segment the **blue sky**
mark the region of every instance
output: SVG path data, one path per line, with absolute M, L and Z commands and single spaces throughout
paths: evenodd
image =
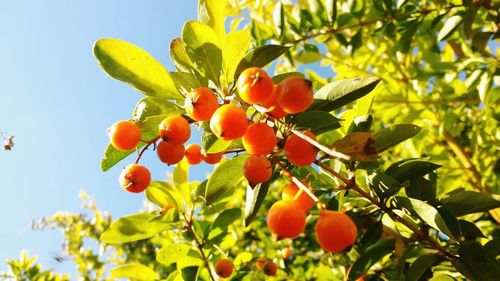
M 92 47 L 95 40 L 105 37 L 119 38 L 139 45 L 171 69 L 168 46 L 172 38 L 179 37 L 184 21 L 196 18 L 196 1 L 146 1 L 95 1 L 65 1 L 61 0 L 43 1 L 4 1 L 0 10 L 0 32 L 1 36 L 0 53 L 0 130 L 15 135 L 15 148 L 9 152 L 0 151 L 0 170 L 2 194 L 0 198 L 0 261 L 10 257 L 17 257 L 22 249 L 28 249 L 31 254 L 37 254 L 45 267 L 60 268 L 52 259 L 52 252 L 60 250 L 61 234 L 57 231 L 32 231 L 29 227 L 31 220 L 63 210 L 76 212 L 81 210 L 78 194 L 81 189 L 96 197 L 99 209 L 111 211 L 114 218 L 137 211 L 142 207 L 143 195 L 132 195 L 121 190 L 117 181 L 120 170 L 130 161 L 122 162 L 110 171 L 104 173 L 98 168 L 102 153 L 108 142 L 106 128 L 115 121 L 130 118 L 132 110 L 141 96 L 127 86 L 108 77 L 98 66 L 92 54 Z M 153 167 L 152 171 L 154 179 L 164 179 L 167 166 L 158 165 L 151 152 L 144 162 Z M 204 167 L 196 167 L 197 178 L 204 175 Z M 5 265 L 1 262 L 0 271 L 5 270 Z

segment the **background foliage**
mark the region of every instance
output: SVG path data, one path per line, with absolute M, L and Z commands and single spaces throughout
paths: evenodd
M 378 161 L 360 161 L 355 174 L 358 186 L 348 191 L 335 188 L 344 184 L 324 172 L 327 168 L 348 175 L 354 164 L 328 160 L 322 170 L 288 167 L 295 176 L 302 178 L 309 174 L 311 184 L 330 209 L 345 208 L 362 230 L 357 244 L 345 254 L 325 255 L 315 242 L 312 233 L 315 211 L 304 235 L 293 241 L 272 239 L 265 225 L 265 210 L 279 197 L 287 180 L 277 177 L 251 191 L 241 179 L 242 155 L 218 166 L 207 183 L 188 182 L 188 166 L 184 162 L 175 167 L 172 179 L 167 182 L 156 182 L 145 192 L 149 204 L 143 212 L 122 218 L 114 222 L 82 194 L 87 214 L 58 213 L 35 224 L 35 228 L 53 227 L 62 229 L 65 238 L 64 258 L 76 263 L 81 280 L 100 280 L 123 277 L 135 280 L 193 280 L 195 276 L 208 281 L 210 262 L 228 254 L 238 271 L 232 279 L 257 280 L 266 278 L 253 264 L 260 257 L 272 258 L 280 268 L 275 280 L 288 280 L 294 275 L 309 280 L 353 280 L 365 274 L 366 280 L 459 280 L 465 277 L 474 280 L 496 280 L 500 269 L 498 264 L 499 180 L 499 131 L 498 5 L 489 1 L 270 1 L 228 1 L 225 9 L 217 9 L 222 1 L 200 1 L 199 20 L 186 23 L 181 38 L 171 41 L 170 52 L 177 71 L 169 72 L 142 49 L 122 41 L 107 39 L 97 41 L 94 52 L 102 67 L 110 76 L 128 83 L 145 95 L 134 111 L 146 141 L 154 139 L 157 125 L 166 115 L 184 113 L 180 107 L 183 96 L 191 87 L 210 84 L 224 94 L 230 94 L 235 77 L 248 65 L 266 65 L 283 54 L 271 67 L 278 74 L 300 71 L 314 83 L 317 99 L 323 94 L 328 103 L 313 105 L 313 110 L 327 113 L 327 128 L 323 128 L 306 116 L 299 126 L 318 131 L 320 143 L 330 147 L 338 140 L 354 132 L 374 131 L 380 152 L 414 135 L 410 139 L 381 154 Z M 4 277 L 25 280 L 65 280 L 69 277 L 43 270 L 23 253 L 20 259 L 9 261 L 10 270 Z M 105 171 L 128 155 L 109 147 L 100 167 Z M 213 152 L 229 149 L 230 145 L 205 136 L 202 145 Z M 280 252 L 287 246 L 293 247 L 293 259 L 284 259 Z M 133 65 L 123 53 L 133 54 L 142 63 Z M 175 206 L 165 214 L 160 211 L 167 203 Z M 409 225 L 402 223 L 388 213 L 402 217 Z M 226 27 L 224 13 L 232 17 Z M 239 182 L 228 190 L 228 181 Z M 245 55 L 247 48 L 256 50 Z M 318 74 L 318 69 L 331 75 Z

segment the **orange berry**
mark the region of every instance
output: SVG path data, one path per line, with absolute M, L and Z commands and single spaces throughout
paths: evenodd
M 218 108 L 214 113 L 210 121 L 210 127 L 212 132 L 219 138 L 226 141 L 237 139 L 243 136 L 247 128 L 248 124 L 248 120 L 246 115 L 243 109 L 231 104 L 225 104 Z
M 315 161 L 317 153 L 317 151 L 315 147 L 307 141 L 296 135 L 292 133 L 287 139 L 285 143 L 284 148 L 285 155 L 288 161 L 298 166 L 305 166 L 309 165 Z M 301 132 L 316 141 L 316 137 L 311 133 L 307 131 Z
M 185 109 L 189 117 L 196 121 L 208 121 L 219 106 L 217 96 L 213 91 L 206 87 L 201 87 L 192 90 L 187 96 L 185 102 Z
M 185 149 L 185 157 L 190 165 L 194 165 L 199 164 L 202 160 L 202 156 L 201 147 L 197 144 L 196 144 L 192 143 L 194 144 L 189 144 Z
M 184 144 L 190 137 L 191 133 L 190 126 L 186 119 L 181 116 L 169 116 L 164 119 L 159 125 L 159 132 L 160 136 L 164 141 L 176 144 Z
M 269 210 L 267 216 L 267 224 L 271 231 L 276 234 L 280 238 L 295 238 L 300 235 L 304 229 L 306 222 L 306 215 L 302 208 L 294 201 L 290 200 L 281 200 L 274 203 Z
M 244 70 L 240 75 L 237 81 L 237 87 L 238 93 L 241 99 L 247 103 L 254 104 L 262 102 L 272 95 L 273 91 L 273 81 L 265 71 L 258 67 L 251 67 Z
M 129 164 L 121 173 L 119 179 L 120 184 L 123 188 L 129 192 L 135 193 L 139 193 L 143 191 L 150 185 L 151 179 L 151 175 L 149 170 L 145 167 L 141 165 L 135 164 Z
M 277 100 L 278 95 L 282 88 L 279 84 L 278 85 L 274 85 L 274 90 L 272 95 L 267 99 L 265 101 L 261 103 L 262 107 L 266 108 L 268 110 L 267 112 L 276 118 L 280 119 L 281 118 L 285 117 L 287 114 L 281 107 L 278 103 Z
M 161 141 L 157 147 L 157 154 L 161 162 L 171 165 L 180 162 L 184 156 L 185 152 L 185 147 L 181 144 L 173 144 L 168 142 L 162 141 Z
M 262 156 L 251 155 L 246 161 L 244 165 L 244 175 L 249 182 L 251 186 L 268 181 L 271 177 L 272 173 L 272 166 L 270 161 L 266 158 Z
M 233 271 L 233 266 L 232 262 L 227 259 L 221 259 L 216 263 L 215 270 L 218 276 L 222 278 L 225 278 L 230 277 Z
M 251 154 L 258 155 L 263 155 L 268 154 L 272 152 L 277 142 L 275 131 L 268 125 L 264 123 L 255 123 L 248 126 L 246 131 L 242 138 L 243 148 L 244 146 L 245 150 Z
M 306 192 L 302 191 L 301 195 L 295 200 L 305 212 L 307 212 L 314 206 L 315 202 Z M 292 183 L 291 182 L 283 191 L 283 196 L 282 196 L 284 200 L 292 200 L 296 197 L 295 196 L 300 189 L 296 184 Z M 308 189 L 312 191 L 311 187 Z
M 277 98 L 279 104 L 284 111 L 288 113 L 293 114 L 299 113 L 304 111 L 312 104 L 313 98 L 312 83 L 304 78 L 293 76 L 295 77 L 289 77 L 284 80 L 280 83 L 282 89 Z
M 220 162 L 223 156 L 223 154 L 222 152 L 218 153 L 205 153 L 203 150 L 202 155 L 202 160 L 207 163 L 210 164 L 216 164 Z
M 135 149 L 141 139 L 141 134 L 138 127 L 134 122 L 130 121 L 118 121 L 111 126 L 108 130 L 108 137 L 109 135 L 111 145 L 116 149 L 122 151 L 127 151 Z
M 318 243 L 325 251 L 335 253 L 344 251 L 347 248 L 353 245 L 357 237 L 357 229 L 356 225 L 348 215 L 344 213 L 335 211 L 324 210 L 320 212 L 320 216 L 316 224 L 315 229 L 316 239 Z
M 293 253 L 293 249 L 291 247 L 287 247 L 282 250 L 282 255 L 284 259 L 290 259 L 292 257 Z
M 266 264 L 265 262 L 262 269 L 267 276 L 274 276 L 276 274 L 277 268 L 276 264 L 275 263 L 271 261 L 267 261 Z
M 264 264 L 267 262 L 267 259 L 263 257 L 259 258 L 256 262 L 256 267 L 259 269 L 263 269 Z

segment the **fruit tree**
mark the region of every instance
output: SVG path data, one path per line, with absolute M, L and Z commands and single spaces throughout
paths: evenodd
M 119 121 L 109 128 L 110 143 L 100 166 L 104 172 L 118 164 L 126 166 L 118 180 L 124 191 L 143 194 L 156 209 L 120 218 L 102 227 L 99 242 L 104 248 L 118 249 L 121 262 L 110 272 L 113 277 L 146 280 L 351 280 L 497 280 L 500 275 L 498 225 L 500 221 L 499 180 L 499 81 L 497 52 L 499 5 L 483 0 L 455 1 L 318 1 L 247 1 L 199 0 L 198 19 L 185 22 L 181 37 L 171 40 L 170 55 L 176 69 L 169 71 L 145 51 L 133 44 L 117 39 L 100 39 L 95 43 L 94 54 L 102 69 L 110 76 L 128 84 L 145 96 L 139 100 L 130 120 Z M 171 180 L 155 180 L 141 160 L 144 153 L 157 154 L 159 162 L 174 172 Z M 202 182 L 188 181 L 189 165 L 210 165 L 210 175 Z

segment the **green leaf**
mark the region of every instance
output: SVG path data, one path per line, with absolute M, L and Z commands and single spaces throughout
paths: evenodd
M 171 99 L 183 100 L 184 98 L 177 90 L 172 79 L 163 65 L 142 49 L 130 43 L 120 40 L 107 38 L 96 41 L 94 48 L 94 56 L 99 62 L 101 67 L 107 74 L 116 79 L 126 83 L 146 95 Z
M 466 240 L 474 240 L 478 238 L 486 238 L 484 234 L 482 232 L 474 223 L 464 220 L 459 220 L 460 227 L 462 235 Z
M 240 73 L 247 68 L 254 66 L 263 67 L 265 66 L 286 52 L 291 47 L 287 47 L 278 45 L 274 45 L 265 45 L 252 50 L 245 55 L 238 65 L 234 76 L 235 80 L 236 80 Z
M 435 254 L 429 255 L 424 254 L 417 258 L 411 265 L 406 274 L 406 276 L 405 281 L 419 281 L 425 272 L 431 268 L 433 264 L 434 264 L 442 259 L 439 255 Z
M 332 130 L 342 127 L 341 126 L 338 118 L 327 112 L 321 111 L 306 111 L 295 116 L 290 124 L 295 125 L 295 129 L 302 130 L 308 130 L 316 135 Z
M 414 198 L 434 204 L 437 200 L 436 194 L 437 186 L 436 184 L 422 176 L 418 176 L 409 179 L 409 184 L 405 187 L 405 191 L 408 197 Z
M 378 262 L 385 256 L 393 251 L 394 247 L 394 240 L 380 240 L 380 241 L 368 248 L 365 253 L 360 256 L 354 263 L 351 268 L 348 276 L 348 280 L 355 280 L 363 274 L 367 272 L 372 266 Z
M 182 39 L 186 44 L 186 49 L 187 53 L 197 70 L 203 75 L 217 84 L 219 83 L 219 77 L 221 73 L 222 65 L 222 52 L 220 48 L 220 42 L 217 38 L 215 31 L 208 25 L 195 21 L 188 21 L 184 26 L 182 32 Z
M 134 110 L 133 114 L 135 120 L 140 121 L 145 121 L 149 117 L 161 115 L 181 115 L 185 113 L 185 110 L 173 103 L 163 98 L 153 97 L 143 97 L 137 104 Z
M 369 180 L 370 186 L 380 198 L 387 198 L 397 193 L 403 186 L 397 180 L 383 172 L 378 171 L 371 175 L 370 174 Z
M 227 0 L 200 0 L 198 3 L 198 20 L 201 22 L 206 24 L 212 28 L 215 32 L 219 38 L 221 40 L 225 34 L 225 17 L 226 19 L 225 10 Z
M 337 1 L 335 0 L 326 0 L 326 6 L 328 17 L 329 22 L 333 25 L 333 23 L 335 23 L 337 16 Z
M 180 191 L 184 200 L 188 205 L 189 206 L 191 206 L 191 190 L 188 178 L 189 166 L 189 165 L 186 159 L 182 159 L 181 161 L 174 166 L 173 175 L 173 179 L 175 187 Z
M 233 82 L 236 70 L 240 62 L 243 58 L 248 50 L 250 43 L 251 37 L 248 31 L 244 30 L 237 30 L 229 33 L 225 39 L 223 50 L 223 69 L 227 83 Z
M 490 281 L 496 281 L 500 275 L 500 263 L 485 250 L 482 245 L 475 241 L 464 241 L 460 243 L 458 251 L 459 258 L 451 262 L 464 276 L 473 280 Z
M 186 51 L 186 46 L 184 42 L 179 38 L 173 39 L 170 45 L 170 56 L 173 63 L 177 69 L 178 70 L 184 72 L 191 72 L 191 70 L 194 66 Z
M 245 213 L 245 218 L 244 222 L 245 226 L 249 226 L 249 224 L 253 221 L 257 214 L 269 190 L 270 181 L 256 185 L 253 189 L 248 185 L 246 194 Z
M 350 125 L 347 131 L 348 134 L 356 132 L 370 132 L 371 127 L 373 120 L 373 118 L 371 114 L 366 114 L 368 115 L 364 115 L 356 117 Z
M 172 244 L 168 244 L 162 247 L 158 252 L 156 256 L 156 260 L 160 263 L 164 265 L 168 265 L 172 264 L 176 262 L 181 258 L 187 255 L 187 254 L 192 247 L 191 245 L 184 243 L 174 243 Z
M 305 44 L 303 48 L 296 54 L 295 59 L 297 61 L 303 64 L 307 64 L 316 62 L 322 59 L 323 57 L 318 48 L 316 45 L 309 44 Z
M 132 242 L 152 237 L 164 230 L 168 229 L 168 224 L 160 221 L 154 221 L 155 215 L 148 213 L 141 213 L 123 217 L 113 222 L 107 230 L 103 232 L 100 238 L 100 241 L 110 244 Z
M 221 139 L 214 135 L 211 131 L 207 130 L 205 130 L 202 134 L 202 148 L 208 153 L 215 153 L 222 152 L 229 148 L 232 142 L 230 141 L 225 141 Z
M 114 268 L 110 270 L 111 276 L 115 278 L 127 278 L 131 280 L 142 280 L 146 281 L 153 280 L 158 280 L 159 276 L 154 270 L 147 266 L 141 264 L 135 263 L 131 263 L 129 264 L 125 264 Z
M 409 211 L 413 215 L 421 219 L 430 226 L 435 229 L 440 231 L 449 237 L 453 239 L 458 240 L 459 237 L 456 237 L 454 233 L 450 229 L 446 222 L 440 214 L 437 209 L 423 201 L 417 199 L 399 196 L 393 197 L 393 203 L 399 208 L 403 208 Z
M 332 111 L 341 107 L 364 96 L 372 91 L 380 81 L 382 79 L 375 77 L 370 77 L 366 78 L 358 78 L 338 80 L 330 83 L 318 90 L 315 94 L 313 103 L 308 110 L 313 110 Z
M 406 53 L 405 54 L 409 52 L 412 40 L 413 37 L 417 29 L 419 24 L 419 20 L 413 20 L 402 34 L 400 39 L 398 42 L 398 46 L 402 53 Z
M 374 136 L 376 142 L 375 145 L 378 152 L 384 151 L 391 147 L 396 145 L 416 135 L 421 129 L 421 127 L 411 124 L 396 124 L 378 131 Z
M 437 36 L 437 41 L 441 41 L 446 39 L 450 36 L 456 31 L 463 20 L 463 17 L 460 15 L 455 15 L 449 18 L 448 18 L 439 32 Z
M 156 205 L 161 208 L 165 207 L 168 204 L 175 206 L 176 209 L 182 212 L 183 208 L 181 195 L 179 193 L 177 189 L 175 189 L 169 182 L 152 181 L 149 187 L 145 190 L 145 195 L 148 200 Z
M 199 266 L 188 266 L 181 269 L 181 275 L 183 280 L 195 281 L 199 279 L 198 278 Z
M 216 167 L 209 179 L 207 183 L 206 191 L 205 196 L 207 205 L 214 203 L 223 193 L 232 188 L 243 178 L 243 170 L 244 164 L 249 155 L 240 155 L 224 161 Z
M 496 258 L 497 257 L 500 255 L 500 238 L 494 238 L 486 243 L 484 246 L 484 248 L 491 256 Z
M 368 228 L 366 232 L 363 235 L 360 240 L 356 245 L 356 250 L 360 253 L 364 253 L 365 250 L 372 245 L 379 241 L 380 241 L 382 233 L 383 233 L 383 224 L 380 220 L 378 222 Z M 336 197 L 332 197 L 333 200 Z
M 483 193 L 460 189 L 461 190 L 455 190 L 449 193 L 448 196 L 440 200 L 442 204 L 446 206 L 451 212 L 457 216 L 462 216 L 468 214 L 474 213 L 485 212 L 500 207 L 500 201 L 494 197 L 490 195 Z
M 137 149 L 139 149 L 157 137 L 158 137 L 158 127 L 160 123 L 163 119 L 172 114 L 163 115 L 147 117 L 146 120 L 137 123 L 141 133 L 141 137 L 142 141 L 138 144 Z M 112 145 L 108 145 L 104 153 L 104 157 L 101 161 L 101 170 L 106 171 L 111 168 L 129 155 L 135 152 L 135 150 L 129 151 L 122 151 L 115 149 Z
M 387 168 L 386 173 L 398 181 L 402 183 L 407 180 L 411 178 L 423 176 L 441 167 L 441 165 L 435 164 L 431 162 L 425 161 L 418 159 L 406 159 L 393 164 Z
M 176 85 L 180 92 L 181 92 L 186 95 L 193 89 L 195 88 L 202 87 L 207 87 L 208 85 L 208 80 L 204 80 L 199 78 L 195 74 L 187 72 L 170 72 L 170 74 L 174 80 Z
M 212 225 L 212 229 L 218 228 L 222 229 L 226 229 L 226 228 L 237 220 L 241 218 L 242 213 L 240 208 L 234 208 L 230 209 L 227 209 L 220 213 L 215 220 Z
M 272 77 L 273 82 L 274 84 L 278 84 L 285 79 L 289 77 L 299 77 L 303 78 L 305 77 L 303 73 L 299 72 L 288 72 L 286 73 L 282 73 Z

